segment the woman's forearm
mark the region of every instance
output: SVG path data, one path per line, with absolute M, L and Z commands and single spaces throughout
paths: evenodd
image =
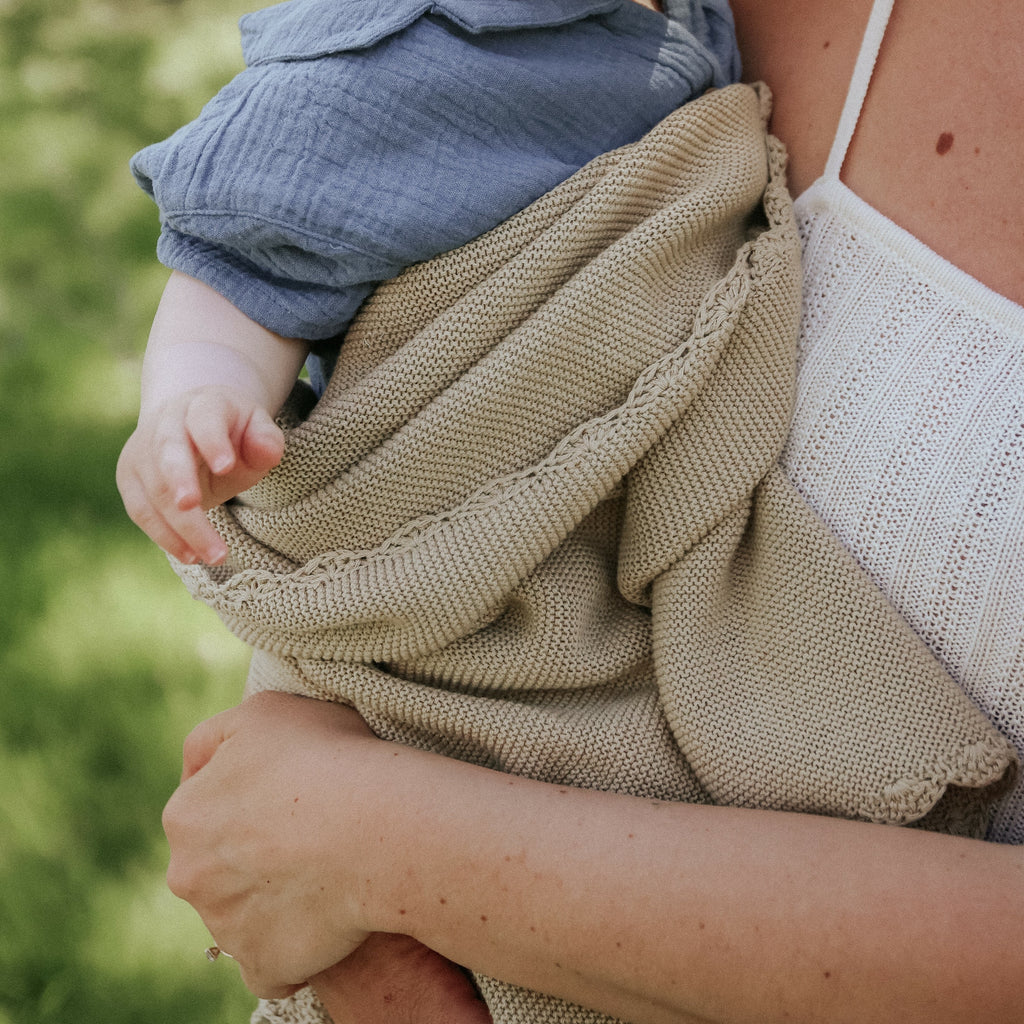
M 915 831 L 792 814 L 665 803 L 533 782 L 377 740 L 351 709 L 281 694 L 260 694 L 199 726 L 186 743 L 183 781 L 164 813 L 171 854 L 168 884 L 202 914 L 216 943 L 235 955 L 247 983 L 261 995 L 279 995 L 343 959 L 373 932 L 408 934 L 453 961 L 502 980 L 574 1001 L 635 1022 L 816 1022 L 870 1024 L 1021 1024 L 1024 987 L 1024 850 Z
M 361 891 L 367 928 L 408 933 L 459 963 L 510 982 L 576 1001 L 637 1022 L 719 1021 L 938 1022 L 1021 1022 L 1024 1003 L 1024 851 L 915 831 L 790 814 L 668 804 L 534 783 L 411 751 L 395 750 L 371 833 L 378 852 Z

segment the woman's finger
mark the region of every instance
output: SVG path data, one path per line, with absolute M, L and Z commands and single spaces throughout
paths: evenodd
M 183 745 L 183 765 L 181 781 L 186 781 L 207 765 L 219 746 L 233 733 L 233 721 L 236 709 L 229 709 L 200 723 L 187 736 Z

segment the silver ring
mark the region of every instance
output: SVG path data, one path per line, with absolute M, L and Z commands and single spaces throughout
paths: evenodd
M 214 945 L 209 947 L 205 950 L 205 956 L 211 963 L 216 961 L 221 956 L 233 959 L 232 955 L 221 949 L 218 946 Z

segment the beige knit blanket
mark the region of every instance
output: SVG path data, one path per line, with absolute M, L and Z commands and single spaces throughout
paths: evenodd
M 775 464 L 790 418 L 799 299 L 799 246 L 783 181 L 783 153 L 765 131 L 767 99 L 760 90 L 736 85 L 686 105 L 637 143 L 599 158 L 517 216 L 462 249 L 410 269 L 375 293 L 348 334 L 327 392 L 314 408 L 291 407 L 285 459 L 270 477 L 240 500 L 212 514 L 233 552 L 225 568 L 179 567 L 189 587 L 256 649 L 250 683 L 353 704 L 380 736 L 511 773 L 654 798 L 786 809 L 980 833 L 989 802 L 1013 768 L 1012 749 L 969 702 L 802 502 Z M 478 979 L 498 1024 L 608 1021 L 601 1015 L 485 978 Z M 262 1006 L 254 1019 L 276 1024 L 324 1019 L 308 993 Z

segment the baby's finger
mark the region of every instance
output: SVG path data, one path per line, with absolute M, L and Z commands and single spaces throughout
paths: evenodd
M 265 409 L 259 408 L 254 411 L 247 424 L 239 446 L 241 459 L 247 467 L 259 471 L 268 471 L 280 462 L 284 449 L 284 433 Z
M 213 475 L 222 475 L 231 471 L 237 463 L 237 453 L 232 437 L 238 418 L 238 409 L 232 404 L 225 403 L 222 396 L 214 397 L 204 393 L 195 397 L 188 407 L 185 424 L 186 430 L 199 456 Z
M 195 552 L 198 559 L 209 565 L 220 564 L 226 558 L 228 551 L 226 544 L 207 517 L 204 503 L 200 500 L 187 508 L 175 507 L 161 509 L 168 526 Z M 201 496 L 204 485 L 200 483 L 199 486 Z
M 158 447 L 158 454 L 146 487 L 153 501 L 166 515 L 171 515 L 171 509 L 187 511 L 200 507 L 202 499 L 202 489 L 199 472 L 199 455 L 187 436 L 183 435 L 170 439 L 165 439 Z
M 190 510 L 182 511 L 175 509 L 167 514 L 166 519 L 168 527 L 194 554 L 192 562 L 200 560 L 209 565 L 216 565 L 223 562 L 228 552 L 226 544 L 209 521 L 202 509 L 198 507 Z
M 157 509 L 149 500 L 141 481 L 134 475 L 119 476 L 118 481 L 126 511 L 132 521 L 152 540 L 161 548 L 185 564 L 194 564 L 198 559 L 196 552 L 167 522 Z
M 197 454 L 189 442 L 166 442 L 161 449 L 159 464 L 152 475 L 141 481 L 149 502 L 171 536 L 178 539 L 177 543 L 166 543 L 167 532 L 160 530 L 161 540 L 156 541 L 169 553 L 186 562 L 201 560 L 209 564 L 220 564 L 227 555 L 227 547 L 207 518 L 202 504 L 203 490 Z M 178 554 L 179 549 L 187 551 L 185 559 Z

